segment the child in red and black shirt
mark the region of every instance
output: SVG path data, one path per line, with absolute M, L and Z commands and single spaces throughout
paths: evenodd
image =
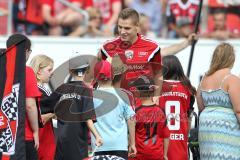
M 141 101 L 141 104 L 135 108 L 136 115 L 135 120 L 136 118 L 136 141 L 137 155 L 131 159 L 138 160 L 160 160 L 167 159 L 167 155 L 169 139 L 169 133 L 168 129 L 166 125 L 166 120 L 165 111 L 157 104 L 152 100 L 154 93 L 154 81 L 146 76 L 141 76 L 132 83 L 133 88 L 137 91 L 138 96 Z

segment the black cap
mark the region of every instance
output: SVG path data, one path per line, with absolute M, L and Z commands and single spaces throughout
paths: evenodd
M 137 80 L 131 82 L 130 84 L 132 87 L 136 87 L 138 91 L 139 90 L 144 91 L 148 91 L 152 89 L 154 90 L 154 83 L 153 79 L 147 76 L 143 75 L 139 77 L 136 79 Z

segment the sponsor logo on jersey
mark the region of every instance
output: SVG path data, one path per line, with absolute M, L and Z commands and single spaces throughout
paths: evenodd
M 128 65 L 128 70 L 143 70 L 144 69 L 144 65 Z
M 138 56 L 141 57 L 147 56 L 148 54 L 148 52 L 138 52 Z

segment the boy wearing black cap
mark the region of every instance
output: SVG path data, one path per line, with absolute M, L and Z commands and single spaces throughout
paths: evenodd
M 85 73 L 88 71 L 89 66 L 87 62 L 81 62 L 77 59 L 71 59 L 69 65 L 70 75 L 72 79 L 71 81 L 58 87 L 55 92 L 61 95 L 60 99 L 55 108 L 55 113 L 57 117 L 58 121 L 58 130 L 57 128 L 59 134 L 57 140 L 57 146 L 55 156 L 55 160 L 77 160 L 86 158 L 88 155 L 88 144 L 87 140 L 88 136 L 88 131 L 87 127 L 90 129 L 96 139 L 95 145 L 99 146 L 103 144 L 102 139 L 95 128 L 93 124 L 93 120 L 95 119 L 95 113 L 93 105 L 93 101 L 92 92 L 90 88 L 85 85 L 83 81 Z
M 137 153 L 136 157 L 132 158 L 133 159 L 146 160 L 144 159 L 159 160 L 167 160 L 167 155 L 169 139 L 169 133 L 168 129 L 166 125 L 166 119 L 165 112 L 152 100 L 154 93 L 155 87 L 153 79 L 146 76 L 141 76 L 131 83 L 131 89 L 136 97 L 140 99 L 142 105 L 136 106 L 135 110 L 136 114 L 135 118 L 136 122 L 136 143 Z M 161 141 L 164 137 L 164 143 Z

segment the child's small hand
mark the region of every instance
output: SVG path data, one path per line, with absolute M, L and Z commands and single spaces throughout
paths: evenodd
M 164 160 L 168 160 L 168 158 L 165 154 L 164 159 Z
M 100 137 L 96 137 L 95 145 L 98 147 L 102 145 L 103 143 L 103 139 Z
M 137 151 L 136 147 L 134 146 L 136 145 L 129 145 L 128 152 L 128 157 L 132 157 L 130 158 L 136 157 Z
M 159 96 L 155 96 L 151 98 L 153 99 L 152 100 L 155 104 L 159 105 Z

